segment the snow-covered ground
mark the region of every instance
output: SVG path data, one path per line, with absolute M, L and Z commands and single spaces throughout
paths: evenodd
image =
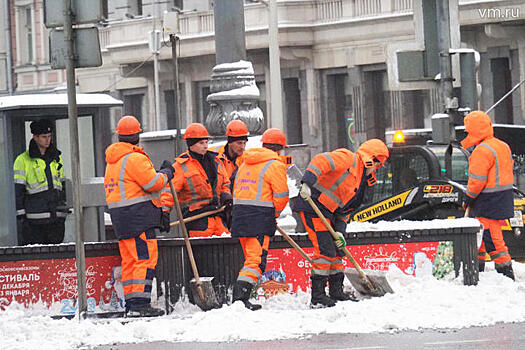
M 123 324 L 116 320 L 54 320 L 46 316 L 44 310 L 36 308 L 29 310 L 13 304 L 0 314 L 0 349 L 68 349 L 106 344 L 160 341 L 211 341 L 266 340 L 304 337 L 309 334 L 332 333 L 349 333 L 390 332 L 400 330 L 435 329 L 490 325 L 499 322 L 525 322 L 525 264 L 513 262 L 517 283 L 494 271 L 493 263 L 489 263 L 477 286 L 463 286 L 461 276 L 454 278 L 450 276 L 440 280 L 430 277 L 419 278 L 408 276 L 393 266 L 388 273 L 388 279 L 395 292 L 382 297 L 353 302 L 340 302 L 332 309 L 309 309 L 309 294 L 301 292 L 296 295 L 280 295 L 260 302 L 263 306 L 262 310 L 254 312 L 247 310 L 240 302 L 215 310 L 204 312 L 185 301 L 177 303 L 172 314 L 154 319 L 136 320 Z

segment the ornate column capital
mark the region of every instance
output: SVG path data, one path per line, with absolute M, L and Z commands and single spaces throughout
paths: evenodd
M 255 83 L 254 70 L 251 62 L 242 60 L 237 62 L 219 64 L 213 68 L 211 78 L 211 92 L 206 101 L 210 104 L 210 110 L 206 120 L 206 126 L 209 133 L 216 136 L 225 134 L 226 125 L 232 120 L 238 119 L 244 122 L 252 135 L 262 134 L 264 127 L 264 117 L 262 111 L 258 106 L 258 102 L 260 95 L 259 90 Z

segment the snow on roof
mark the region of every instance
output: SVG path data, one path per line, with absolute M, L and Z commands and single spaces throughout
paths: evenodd
M 414 129 L 403 129 L 389 130 L 384 133 L 387 135 L 392 135 L 396 132 L 398 131 L 402 131 L 405 135 L 410 135 L 429 134 L 433 131 L 432 130 L 431 128 L 418 128 Z M 525 129 L 525 125 L 505 124 L 493 124 L 493 128 L 510 129 Z M 455 126 L 456 131 L 457 130 L 464 130 L 466 126 L 462 125 Z
M 175 129 L 167 129 L 169 130 L 152 131 L 148 132 L 144 132 L 140 134 L 140 139 L 143 140 L 150 140 L 167 139 L 171 139 L 175 138 L 177 134 L 177 130 Z M 181 133 L 181 135 L 184 135 L 185 131 L 185 129 L 180 129 Z
M 46 94 L 31 94 L 7 96 L 0 97 L 0 110 L 22 109 L 40 107 L 66 107 L 68 104 L 68 99 L 67 94 L 63 93 L 56 94 L 54 93 L 50 93 Z M 116 99 L 107 94 L 81 94 L 76 94 L 77 104 L 80 107 L 87 107 L 91 106 L 95 107 L 100 106 L 104 106 L 108 107 L 115 106 L 119 106 L 124 103 L 120 100 Z

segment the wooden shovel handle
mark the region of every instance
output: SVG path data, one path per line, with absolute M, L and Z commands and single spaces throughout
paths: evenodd
M 286 233 L 283 229 L 278 226 L 276 226 L 276 227 L 279 232 L 290 244 L 294 248 L 299 252 L 302 257 L 306 259 L 309 263 L 313 265 L 313 261 L 301 247 Z
M 174 200 L 174 205 L 179 219 L 182 223 L 181 224 L 183 234 L 190 262 L 194 275 L 196 282 L 197 287 L 200 296 L 203 301 L 204 299 L 204 293 L 202 289 L 201 282 L 199 276 L 192 249 L 185 223 L 184 222 L 182 212 L 175 189 L 171 180 L 169 182 L 170 190 Z
M 199 219 L 205 217 L 221 212 L 225 210 L 224 206 L 217 209 L 205 212 L 189 217 L 183 219 L 183 222 L 186 223 L 194 221 Z M 177 219 L 177 221 L 172 222 L 171 221 L 170 226 L 175 226 L 179 225 L 181 221 Z
M 341 250 L 343 250 L 345 254 L 352 264 L 356 269 L 361 277 L 367 284 L 371 291 L 376 289 L 371 282 L 367 275 L 363 272 L 361 268 L 357 262 L 350 253 L 346 247 L 342 247 Z M 310 205 L 320 219 L 327 228 L 335 240 L 338 239 L 338 235 L 327 220 L 318 207 L 311 198 L 307 198 L 306 200 Z

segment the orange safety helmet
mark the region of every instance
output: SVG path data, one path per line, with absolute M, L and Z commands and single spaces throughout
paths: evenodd
M 284 147 L 288 147 L 286 143 L 286 137 L 284 133 L 280 130 L 276 128 L 270 128 L 263 133 L 261 140 L 262 143 L 271 144 L 275 144 L 280 145 Z
M 205 126 L 200 123 L 191 123 L 186 129 L 184 135 L 184 139 L 198 138 L 199 139 L 207 138 L 211 138 Z
M 142 132 L 141 125 L 140 127 L 140 122 L 133 116 L 124 116 L 118 122 L 116 130 L 117 134 L 122 135 L 131 135 L 136 134 Z
M 247 127 L 245 123 L 240 120 L 231 120 L 226 127 L 226 135 L 232 137 L 239 137 L 248 136 L 249 132 Z

